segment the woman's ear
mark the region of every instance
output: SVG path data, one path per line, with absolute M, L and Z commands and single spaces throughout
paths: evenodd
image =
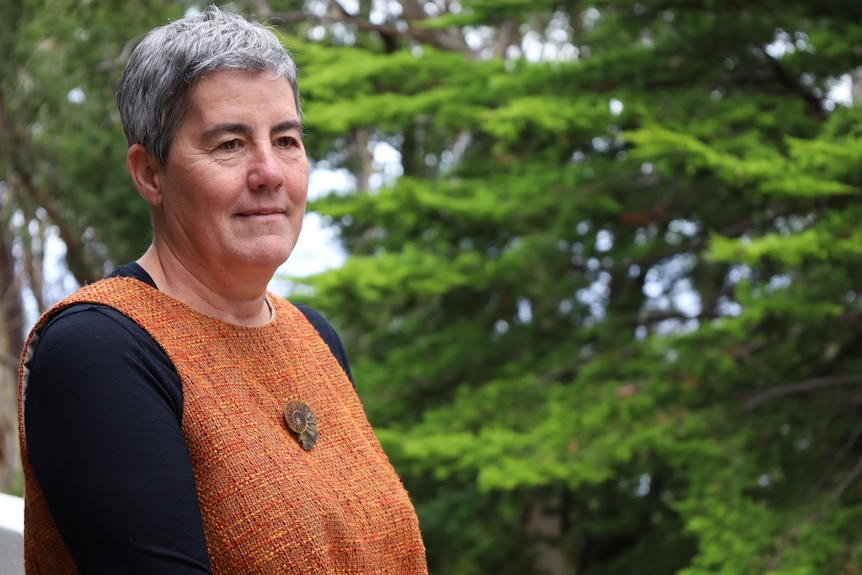
M 157 159 L 151 156 L 141 144 L 134 144 L 129 149 L 127 155 L 127 163 L 133 182 L 141 196 L 152 206 L 157 206 L 162 203 L 161 174 L 163 168 Z

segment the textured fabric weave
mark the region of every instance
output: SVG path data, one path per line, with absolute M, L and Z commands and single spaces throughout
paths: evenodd
M 275 310 L 275 320 L 260 328 L 241 327 L 209 318 L 141 282 L 128 278 L 114 278 L 88 285 L 52 310 L 80 302 L 100 303 L 115 308 L 139 324 L 165 349 L 182 380 L 184 401 L 182 428 L 191 456 L 212 566 L 214 574 L 426 574 L 425 554 L 414 510 L 407 494 L 372 431 L 352 385 L 322 339 L 297 308 L 279 298 L 271 297 Z M 54 525 L 27 459 L 23 423 L 23 401 L 26 391 L 28 351 L 44 319 L 31 331 L 19 374 L 19 420 L 25 476 L 25 553 L 28 573 L 76 574 L 75 567 Z M 304 451 L 284 421 L 284 407 L 289 400 L 300 400 L 310 407 L 318 420 L 319 438 L 312 450 Z

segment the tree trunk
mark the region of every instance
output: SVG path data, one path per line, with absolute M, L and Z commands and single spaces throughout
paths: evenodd
M 24 318 L 20 279 L 15 272 L 15 261 L 12 253 L 10 238 L 5 234 L 0 234 L 0 357 L 2 361 L 0 368 L 0 491 L 7 492 L 16 484 L 20 462 L 18 444 L 17 409 L 17 383 L 18 363 L 24 340 Z
M 561 545 L 564 523 L 561 511 L 562 499 L 558 493 L 537 497 L 530 506 L 526 524 L 526 532 L 536 554 L 535 571 L 546 575 L 564 575 L 566 568 L 565 558 Z

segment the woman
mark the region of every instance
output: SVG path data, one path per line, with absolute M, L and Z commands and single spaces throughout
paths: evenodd
M 308 178 L 294 62 L 270 30 L 213 7 L 150 32 L 134 52 L 120 80 L 117 97 L 128 145 L 127 164 L 136 188 L 151 208 L 154 242 L 137 262 L 120 267 L 111 277 L 85 287 L 47 312 L 32 330 L 22 361 L 19 398 L 22 457 L 25 471 L 25 560 L 27 573 L 237 573 L 426 573 L 424 549 L 410 500 L 374 436 L 352 387 L 347 359 L 336 334 L 319 314 L 266 293 L 267 284 L 295 246 L 303 218 Z

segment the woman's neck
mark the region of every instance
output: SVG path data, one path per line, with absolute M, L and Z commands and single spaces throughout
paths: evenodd
M 202 314 L 230 323 L 247 327 L 260 327 L 270 322 L 274 314 L 273 309 L 267 299 L 266 292 L 267 281 L 258 286 L 249 285 L 248 278 L 237 278 L 235 282 L 218 281 L 210 274 L 200 273 L 185 265 L 178 259 L 152 246 L 136 261 L 152 278 L 159 290 L 185 304 Z

